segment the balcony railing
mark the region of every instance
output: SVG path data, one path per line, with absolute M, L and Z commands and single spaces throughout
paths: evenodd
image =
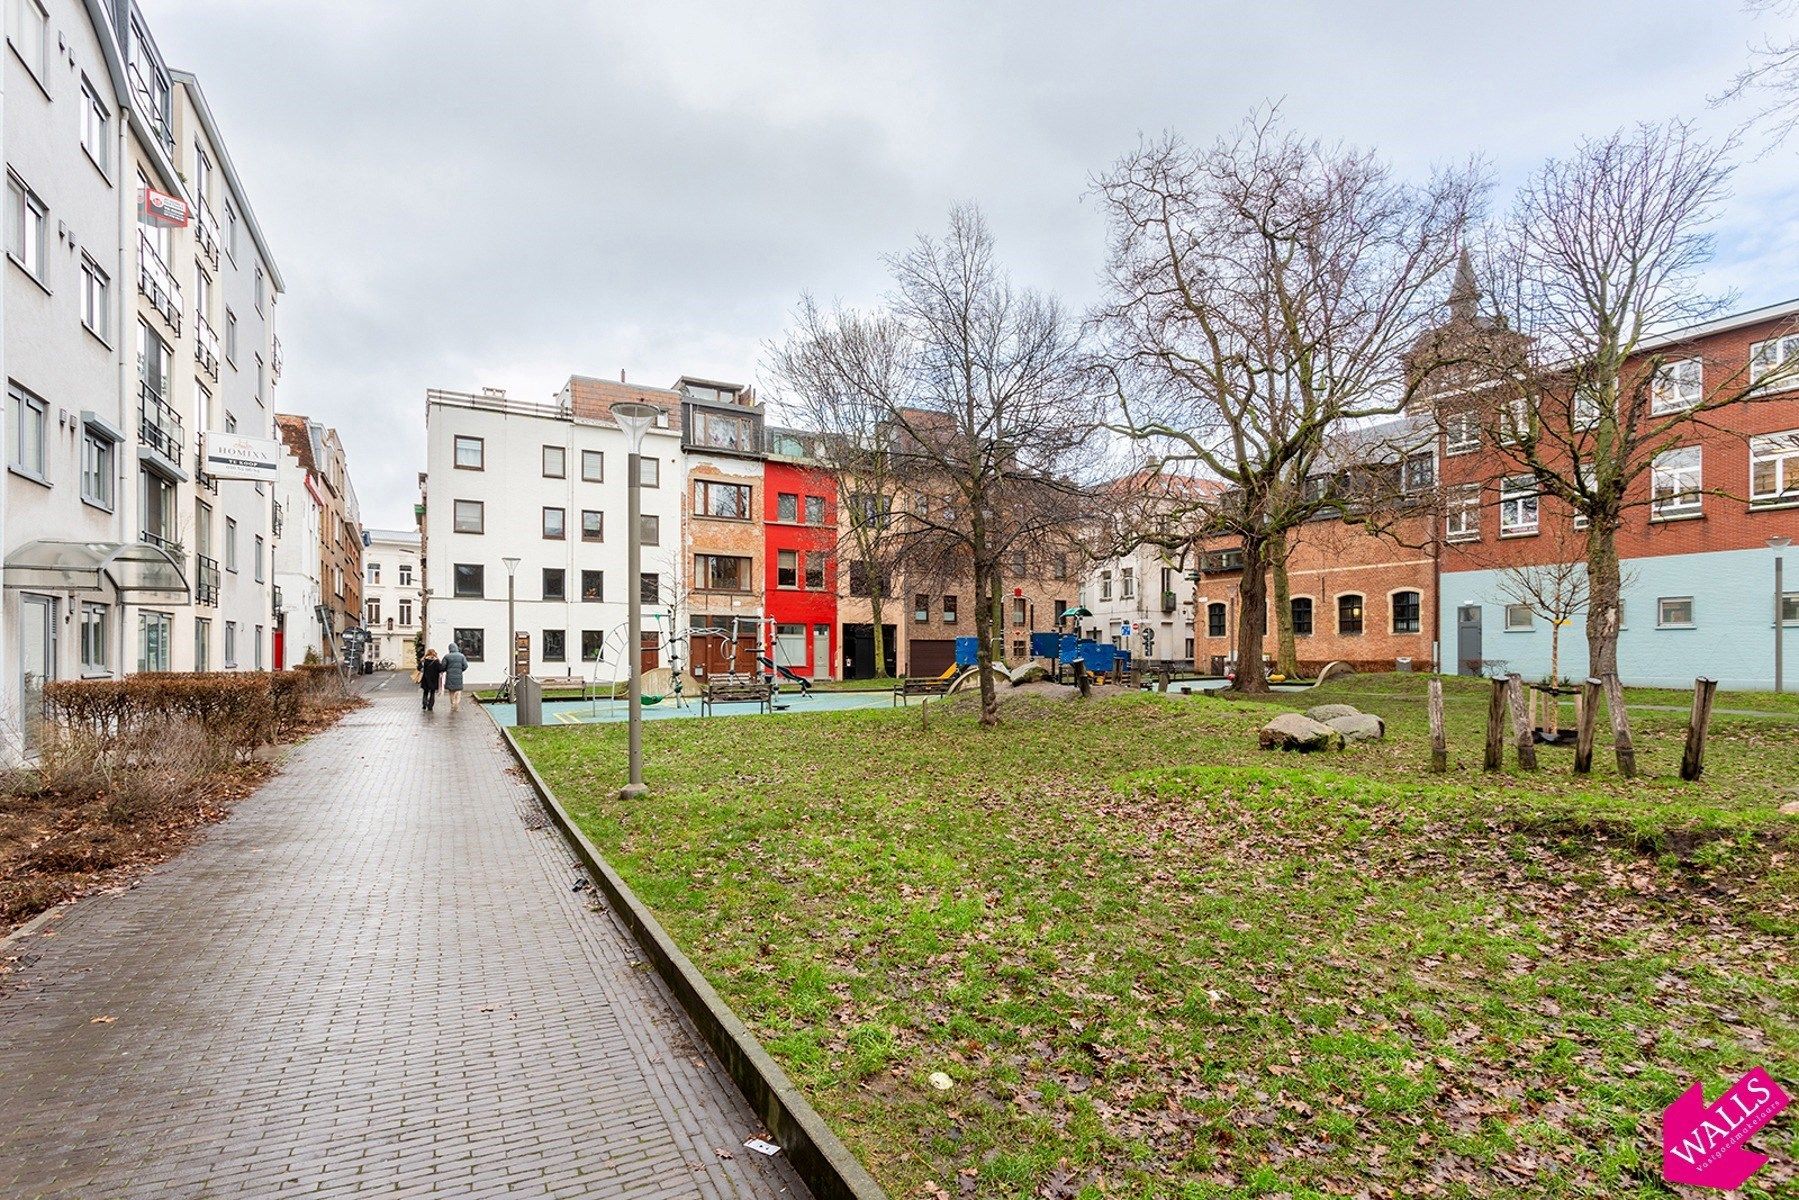
M 161 534 L 145 530 L 140 535 L 140 540 L 144 543 L 159 547 L 178 559 L 184 556 L 184 549 L 177 539 Z
M 216 607 L 219 601 L 220 579 L 220 568 L 217 560 L 203 554 L 195 554 L 196 570 L 195 574 L 194 595 L 197 604 Z
M 278 584 L 272 587 L 271 614 L 277 616 L 283 611 L 283 595 L 282 588 Z
M 132 61 L 127 65 L 128 81 L 131 89 L 149 117 L 153 130 L 166 149 L 173 149 L 173 137 L 169 119 L 169 94 L 167 88 L 155 87 L 145 78 L 140 62 Z
M 277 539 L 281 537 L 284 526 L 284 514 L 283 507 L 279 502 L 275 502 L 272 507 L 272 535 Z
M 140 384 L 140 439 L 178 468 L 181 464 L 184 446 L 183 424 L 179 413 L 169 405 L 147 384 Z
M 1178 609 L 1178 595 L 1173 591 L 1162 591 L 1161 596 L 1161 611 L 1165 614 L 1172 614 Z
M 218 481 L 215 477 L 196 467 L 195 480 L 197 487 L 213 495 L 218 495 Z
M 215 382 L 219 379 L 219 343 L 217 335 L 204 315 L 196 310 L 194 321 L 194 340 L 196 361 L 206 374 Z
M 153 241 L 146 232 L 139 229 L 139 269 L 138 278 L 140 290 L 169 324 L 174 333 L 179 334 L 182 320 L 182 292 Z
M 203 255 L 215 270 L 219 264 L 219 245 L 220 231 L 217 219 L 203 197 L 196 201 L 194 227 L 197 243 Z
M 273 382 L 278 382 L 281 376 L 283 365 L 283 357 L 282 346 L 279 336 L 272 338 L 271 369 L 271 377 Z

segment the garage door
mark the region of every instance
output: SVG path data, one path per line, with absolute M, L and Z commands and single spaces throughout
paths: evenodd
M 915 677 L 931 677 L 938 676 L 951 667 L 955 659 L 955 644 L 953 639 L 912 639 L 908 645 L 908 675 Z

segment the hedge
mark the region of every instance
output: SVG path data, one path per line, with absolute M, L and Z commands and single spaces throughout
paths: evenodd
M 121 679 L 52 681 L 44 687 L 44 717 L 53 724 L 93 736 L 104 754 L 155 722 L 171 719 L 191 720 L 218 746 L 243 756 L 274 740 L 297 721 L 307 697 L 336 689 L 338 676 L 334 667 L 271 672 L 140 673 Z

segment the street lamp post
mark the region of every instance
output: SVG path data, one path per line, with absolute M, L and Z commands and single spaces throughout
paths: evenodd
M 612 405 L 612 416 L 627 437 L 629 453 L 627 463 L 628 519 L 627 535 L 628 557 L 627 582 L 629 640 L 626 649 L 630 666 L 628 697 L 628 782 L 619 792 L 620 800 L 634 800 L 647 792 L 642 777 L 642 674 L 641 651 L 642 599 L 642 560 L 640 456 L 644 435 L 658 417 L 660 410 L 649 404 L 628 402 Z
M 516 648 L 515 593 L 515 573 L 521 559 L 517 557 L 506 557 L 502 560 L 508 572 L 508 636 L 505 650 L 506 673 L 502 699 L 516 700 Z
M 1768 538 L 1767 545 L 1777 551 L 1774 561 L 1774 689 L 1776 694 L 1783 692 L 1784 607 L 1783 556 L 1778 552 L 1791 544 L 1791 538 L 1784 536 L 1777 536 Z

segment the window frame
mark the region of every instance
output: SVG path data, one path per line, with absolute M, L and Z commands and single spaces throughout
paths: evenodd
M 542 444 L 540 454 L 540 467 L 543 478 L 554 479 L 567 479 L 567 447 L 562 445 Z M 552 455 L 555 456 L 556 467 L 552 470 Z
M 1471 409 L 1448 414 L 1444 419 L 1444 456 L 1454 456 L 1478 452 L 1481 446 L 1482 434 L 1478 414 Z
M 84 250 L 80 256 L 79 308 L 83 327 L 105 345 L 111 347 L 111 278 L 99 264 Z
M 8 454 L 8 470 L 46 486 L 52 486 L 47 471 L 50 451 L 48 418 L 49 404 L 44 398 L 16 383 L 9 383 L 8 392 L 9 408 L 7 426 L 11 444 Z M 28 461 L 23 457 L 29 442 L 26 436 L 28 419 L 36 425 L 35 462 Z
M 540 512 L 540 528 L 543 540 L 566 541 L 566 508 L 557 506 L 542 506 Z M 555 514 L 553 532 L 551 514 Z
M 482 535 L 485 531 L 485 501 L 457 498 L 452 500 L 452 532 L 457 534 Z M 465 506 L 472 506 L 474 511 L 474 528 L 465 527 L 463 519 Z
M 603 450 L 583 449 L 579 452 L 581 456 L 581 478 L 583 482 L 604 483 L 604 454 Z M 595 472 L 589 475 L 589 466 L 590 461 L 596 464 Z
M 1502 604 L 1502 633 L 1527 633 L 1533 631 L 1536 614 L 1530 605 L 1519 603 Z M 1514 616 L 1522 613 L 1523 623 L 1515 621 Z
M 1515 475 L 1502 478 L 1499 485 L 1499 531 L 1501 537 L 1518 537 L 1535 535 L 1540 532 L 1541 510 L 1541 493 L 1540 486 L 1534 475 Z M 1508 506 L 1514 505 L 1521 518 L 1527 505 L 1530 515 L 1529 521 L 1507 521 Z
M 1309 596 L 1291 596 L 1289 601 L 1290 611 L 1290 625 L 1295 637 L 1309 637 L 1315 634 L 1315 600 Z M 1299 605 L 1305 604 L 1304 628 L 1301 628 Z
M 1696 629 L 1696 606 L 1695 597 L 1691 595 L 1657 597 L 1656 604 L 1657 621 L 1655 626 L 1659 629 Z M 1684 605 L 1686 609 L 1686 619 L 1682 621 L 1668 619 L 1668 609 L 1670 605 Z
M 1349 592 L 1337 594 L 1334 598 L 1337 635 L 1341 637 L 1366 636 L 1366 595 L 1361 593 Z M 1352 602 L 1355 611 L 1353 617 L 1354 629 L 1346 628 L 1345 615 L 1345 602 Z
M 1785 367 L 1789 361 L 1799 356 L 1799 333 L 1787 333 L 1764 339 L 1751 344 L 1749 351 L 1749 373 L 1751 385 L 1759 385 L 1762 378 L 1771 371 Z M 1759 389 L 1765 391 L 1780 391 L 1799 386 L 1799 371 L 1795 371 L 1773 386 Z M 1774 347 L 1773 355 L 1764 354 L 1764 347 Z
M 604 570 L 582 568 L 579 577 L 581 603 L 604 603 Z M 595 585 L 590 592 L 589 586 L 590 582 Z
M 581 528 L 580 541 L 587 543 L 604 543 L 604 510 L 583 509 L 581 513 Z M 592 518 L 592 528 L 590 532 L 590 518 Z
M 540 657 L 544 663 L 567 663 L 567 629 L 545 629 L 541 631 L 540 646 Z M 554 651 L 552 649 L 552 638 L 556 639 Z
M 1224 638 L 1229 636 L 1229 618 L 1228 603 L 1221 601 L 1201 600 L 1205 606 L 1207 638 Z
M 84 600 L 80 605 L 77 637 L 79 669 L 82 678 L 110 677 L 110 633 L 111 605 Z M 98 657 L 91 657 L 90 652 L 97 642 Z
M 452 563 L 452 598 L 463 599 L 485 599 L 485 564 Z
M 81 462 L 80 489 L 82 502 L 111 513 L 116 511 L 118 455 L 119 441 L 107 433 L 85 424 L 81 432 Z M 90 480 L 101 482 L 101 490 L 90 489 Z
M 640 513 L 640 528 L 639 533 L 640 545 L 645 547 L 660 546 L 660 515 L 651 513 Z
M 47 7 L 38 0 L 7 0 L 7 19 L 6 38 L 33 79 L 48 97 L 49 36 L 50 22 Z M 35 60 L 21 41 L 30 30 L 14 28 L 15 15 L 23 13 L 28 8 L 36 17 L 36 33 Z
M 782 589 L 798 590 L 800 577 L 800 558 L 798 549 L 789 548 L 776 550 L 777 566 L 776 588 Z
M 1671 448 L 1655 456 L 1650 467 L 1651 509 L 1653 520 L 1667 520 L 1693 517 L 1703 514 L 1703 452 L 1699 445 Z M 1678 456 L 1682 459 L 1680 465 L 1670 465 L 1668 461 Z M 1683 486 L 1685 476 L 1691 473 L 1691 487 Z M 1661 499 L 1665 491 L 1669 499 Z
M 567 569 L 562 567 L 543 567 L 540 573 L 540 596 L 544 602 L 567 602 Z M 552 579 L 554 579 L 556 586 L 552 589 Z
M 485 471 L 485 439 L 480 436 L 455 434 L 452 440 L 452 469 L 475 471 Z M 476 461 L 473 465 L 466 465 L 461 461 L 465 444 L 473 445 Z
M 694 481 L 693 510 L 695 516 L 703 519 L 749 522 L 754 521 L 754 488 L 751 484 L 697 477 Z M 712 510 L 712 500 L 715 492 L 735 492 L 742 497 L 742 505 L 739 515 L 721 514 Z
M 1784 507 L 1799 503 L 1799 429 L 1752 435 L 1749 439 L 1749 506 L 1752 510 Z M 1757 466 L 1763 463 L 1771 464 L 1774 486 L 1772 491 L 1758 491 Z
M 1403 588 L 1389 593 L 1390 632 L 1396 635 L 1422 633 L 1422 593 L 1419 589 Z M 1411 597 L 1412 612 L 1409 627 L 1401 628 L 1400 605 L 1400 597 Z
M 750 556 L 701 552 L 694 555 L 694 590 L 732 594 L 748 594 L 754 592 L 754 559 Z M 721 587 L 715 585 L 716 564 L 725 561 L 743 564 L 741 570 L 744 576 L 739 587 Z
M 1651 381 L 1650 414 L 1656 416 L 1671 415 L 1692 410 L 1704 401 L 1704 359 L 1696 355 L 1662 364 L 1657 370 Z M 1692 367 L 1695 378 L 1688 380 L 1681 378 Z M 1686 394 L 1689 388 L 1693 391 L 1690 400 Z M 1674 399 L 1667 399 L 1671 393 Z
M 11 260 L 32 279 L 48 290 L 47 272 L 49 255 L 48 236 L 48 205 L 17 173 L 7 170 L 6 251 Z M 29 4 L 35 0 L 18 0 Z
M 455 627 L 451 633 L 451 642 L 471 664 L 485 661 L 485 627 Z

